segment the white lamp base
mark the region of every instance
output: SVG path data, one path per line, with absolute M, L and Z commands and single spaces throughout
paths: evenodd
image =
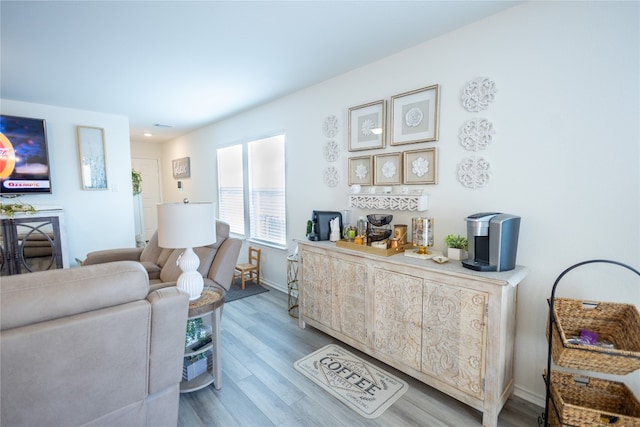
M 201 274 L 197 270 L 200 262 L 198 257 L 191 247 L 185 249 L 184 253 L 179 257 L 178 264 L 182 272 L 177 281 L 177 288 L 188 293 L 190 301 L 194 300 L 199 298 L 204 288 L 204 280 Z

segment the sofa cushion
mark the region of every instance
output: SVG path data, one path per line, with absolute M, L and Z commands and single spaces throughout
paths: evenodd
M 2 362 L 0 369 L 3 390 L 1 422 L 3 426 L 81 426 L 102 418 L 103 420 L 90 425 L 144 425 L 144 400 L 147 392 L 151 319 L 151 304 L 144 299 L 75 315 L 32 324 L 2 332 Z M 70 301 L 76 301 L 84 292 L 78 289 L 67 294 Z M 22 310 L 30 306 L 20 304 Z
M 142 261 L 144 262 L 140 262 L 147 272 L 149 277 L 149 280 L 156 280 L 160 278 L 161 267 L 155 263 L 154 262 Z
M 160 280 L 163 282 L 172 282 L 176 281 L 182 272 L 179 266 L 177 265 L 178 259 L 184 251 L 183 249 L 175 249 L 168 258 L 160 273 Z M 204 277 L 206 277 L 209 268 L 216 254 L 217 250 L 210 246 L 206 246 L 204 247 L 197 247 L 193 249 L 200 261 L 198 271 Z
M 163 250 L 164 249 L 158 246 L 158 236 L 156 231 L 148 242 L 145 246 L 140 256 L 140 262 L 146 262 L 157 263 L 158 259 L 160 255 Z

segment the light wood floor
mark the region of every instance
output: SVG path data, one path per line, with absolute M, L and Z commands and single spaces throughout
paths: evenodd
M 293 363 L 304 356 L 336 340 L 309 326 L 305 329 L 299 329 L 297 320 L 287 315 L 287 295 L 278 291 L 272 291 L 225 304 L 221 324 L 222 390 L 215 390 L 213 385 L 198 391 L 181 395 L 178 425 L 182 427 L 201 426 L 427 426 L 481 426 L 481 413 L 410 377 L 378 361 L 373 363 L 408 382 L 410 389 L 378 418 L 368 419 L 361 417 L 293 369 Z M 514 397 L 507 402 L 499 417 L 499 427 L 536 426 L 538 416 L 543 412 L 542 408 Z M 373 359 L 345 344 L 339 343 L 347 350 L 369 361 Z

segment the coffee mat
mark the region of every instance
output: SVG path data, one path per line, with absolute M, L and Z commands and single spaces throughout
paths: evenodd
M 404 381 L 367 362 L 338 346 L 334 344 L 330 344 L 293 363 L 295 369 L 324 389 L 357 413 L 367 418 L 375 418 L 380 415 L 408 390 L 408 384 Z

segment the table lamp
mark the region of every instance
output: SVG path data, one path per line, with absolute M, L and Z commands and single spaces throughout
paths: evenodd
M 181 203 L 167 203 L 158 205 L 158 243 L 160 247 L 185 249 L 178 259 L 178 264 L 182 272 L 177 281 L 177 288 L 187 292 L 192 300 L 199 299 L 204 287 L 204 280 L 201 274 L 197 271 L 200 261 L 192 248 L 209 245 L 216 242 L 215 217 L 213 203 L 189 203 L 187 198 Z

